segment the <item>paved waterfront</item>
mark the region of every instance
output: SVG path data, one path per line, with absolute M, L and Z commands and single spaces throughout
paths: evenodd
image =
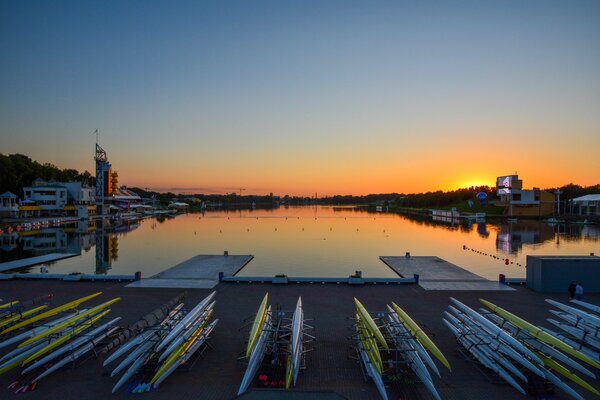
M 298 297 L 302 295 L 306 318 L 314 318 L 316 342 L 312 344 L 314 351 L 308 355 L 307 370 L 299 376 L 297 390 L 334 391 L 349 399 L 379 399 L 374 385 L 363 381 L 359 365 L 351 359 L 350 340 L 352 321 L 347 318 L 354 314 L 353 296 L 359 298 L 370 311 L 382 310 L 387 302 L 396 301 L 429 333 L 452 364 L 453 372 L 441 368 L 442 379 L 435 379 L 435 383 L 443 399 L 515 399 L 524 398 L 508 385 L 490 382 L 490 375 L 483 374 L 459 353 L 452 334 L 442 323 L 441 317 L 449 302 L 448 297 L 453 296 L 473 307 L 478 307 L 477 298 L 483 297 L 537 324 L 549 326 L 543 319 L 550 317 L 549 305 L 542 300 L 547 297 L 566 302 L 566 296 L 538 294 L 521 287 L 512 292 L 480 291 L 426 291 L 418 285 L 371 285 L 359 287 L 345 285 L 297 284 L 282 285 L 262 284 L 238 284 L 222 283 L 217 286 L 217 303 L 214 316 L 220 320 L 212 339 L 214 350 L 206 352 L 206 358 L 197 362 L 191 371 L 176 373 L 167 379 L 160 389 L 140 396 L 151 399 L 229 399 L 234 397 L 246 367 L 237 361 L 240 352 L 245 349 L 244 334 L 239 329 L 243 324 L 242 320 L 255 312 L 265 292 L 269 291 L 270 303 L 274 306 L 279 304 L 285 309 L 292 310 Z M 54 306 L 99 290 L 105 292 L 93 304 L 118 296 L 123 298 L 115 304 L 111 316 L 123 316 L 123 324 L 131 323 L 180 292 L 178 289 L 126 288 L 124 283 L 22 281 L 0 282 L 0 299 L 25 298 L 50 292 L 55 293 Z M 85 392 L 85 399 L 131 398 L 124 394 L 110 395 L 111 389 L 116 380 L 105 375 L 100 361 L 89 359 L 80 368 L 60 370 L 42 381 L 38 389 L 26 397 L 30 399 L 80 399 Z M 394 383 L 388 389 L 391 399 L 432 399 L 422 385 Z M 12 371 L 0 377 L 0 396 L 7 399 L 16 396 L 5 387 L 18 375 L 19 371 Z M 210 290 L 187 290 L 186 305 L 194 305 L 210 292 Z M 586 300 L 600 304 L 600 294 L 586 295 Z M 578 390 L 587 399 L 592 399 L 594 395 Z M 562 392 L 557 392 L 556 399 L 568 399 Z M 590 381 L 598 388 L 599 382 Z

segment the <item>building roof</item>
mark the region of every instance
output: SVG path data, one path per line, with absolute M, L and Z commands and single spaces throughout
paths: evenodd
M 11 192 L 8 191 L 4 193 L 5 194 L 0 195 L 0 198 L 17 198 L 17 196 Z
M 113 197 L 117 200 L 141 201 L 141 197 L 136 193 L 124 187 L 120 187 L 122 188 L 118 188 L 118 193 Z
M 573 202 L 577 202 L 594 201 L 600 201 L 600 194 L 588 194 L 590 195 L 586 195 L 576 198 L 573 199 Z

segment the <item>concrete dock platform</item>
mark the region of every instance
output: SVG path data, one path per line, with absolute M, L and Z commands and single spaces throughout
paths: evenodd
M 521 395 L 510 386 L 499 383 L 481 367 L 466 359 L 459 351 L 454 337 L 442 322 L 442 314 L 450 303 L 448 297 L 452 296 L 474 308 L 479 307 L 478 297 L 484 298 L 538 325 L 549 327 L 545 319 L 551 316 L 545 297 L 566 303 L 568 294 L 539 294 L 522 287 L 512 292 L 490 291 L 427 291 L 417 285 L 386 285 L 362 286 L 307 284 L 276 285 L 275 284 L 217 284 L 215 317 L 220 319 L 211 340 L 212 348 L 188 371 L 175 373 L 162 384 L 159 390 L 141 395 L 152 400 L 172 399 L 183 400 L 223 400 L 234 399 L 246 366 L 237 359 L 245 349 L 244 319 L 254 315 L 265 293 L 269 292 L 270 304 L 292 311 L 299 295 L 303 298 L 305 317 L 311 319 L 317 341 L 307 346 L 314 351 L 307 353 L 307 369 L 299 375 L 295 391 L 333 391 L 350 400 L 380 399 L 373 382 L 364 382 L 359 364 L 352 358 L 351 341 L 354 307 L 353 297 L 357 297 L 370 312 L 382 311 L 392 300 L 404 308 L 434 341 L 452 365 L 452 373 L 438 365 L 443 378 L 434 377 L 434 382 L 444 400 L 470 399 L 481 400 L 532 399 Z M 41 281 L 0 282 L 0 297 L 4 299 L 26 298 L 50 292 L 54 293 L 52 307 L 97 291 L 104 293 L 89 304 L 94 305 L 118 296 L 123 299 L 113 305 L 109 318 L 123 316 L 122 327 L 130 324 L 182 291 L 178 289 L 151 288 L 140 290 L 126 288 L 125 283 Z M 64 368 L 41 380 L 36 390 L 26 394 L 29 400 L 47 399 L 78 400 L 83 392 L 88 400 L 127 399 L 133 398 L 123 392 L 111 395 L 111 389 L 119 377 L 110 378 L 110 369 L 102 369 L 103 356 L 98 360 L 91 358 L 74 367 Z M 432 400 L 431 396 L 422 384 L 407 379 L 389 383 L 387 388 L 390 399 Z M 20 368 L 0 376 L 0 397 L 6 399 L 21 398 L 6 387 L 20 375 Z M 186 290 L 185 304 L 190 307 L 196 304 L 212 290 Z M 290 399 L 296 397 L 275 389 L 268 398 Z M 600 294 L 586 294 L 585 300 L 600 305 Z M 586 399 L 595 399 L 594 395 L 578 387 L 570 385 Z M 557 390 L 553 400 L 566 400 L 571 397 Z M 586 379 L 593 386 L 598 387 L 598 381 Z M 0 355 L 10 351 L 10 347 L 0 350 Z
M 219 273 L 222 272 L 226 275 L 233 275 L 236 273 L 254 258 L 252 255 L 198 255 L 149 278 L 146 278 L 132 283 L 127 287 L 136 288 L 167 288 L 190 289 L 211 289 L 219 283 Z
M 27 258 L 1 263 L 0 264 L 0 272 L 19 269 L 56 261 L 77 256 L 80 255 L 77 253 L 52 253 L 43 255 Z
M 438 257 L 432 256 L 412 256 L 408 257 L 402 256 L 381 256 L 380 259 L 387 265 L 403 277 L 411 277 L 415 274 L 419 274 L 419 285 L 425 290 L 488 291 L 512 291 L 515 289 L 497 282 L 491 281 L 457 266 Z

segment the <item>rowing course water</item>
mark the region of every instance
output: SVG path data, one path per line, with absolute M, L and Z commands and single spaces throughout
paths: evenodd
M 35 235 L 19 238 L 15 249 L 5 248 L 0 252 L 0 261 L 43 254 L 47 252 L 81 252 L 80 256 L 56 262 L 49 267 L 51 273 L 101 273 L 130 274 L 140 270 L 147 278 L 199 254 L 222 254 L 226 249 L 231 254 L 251 254 L 255 257 L 238 275 L 246 276 L 285 274 L 293 276 L 347 276 L 360 269 L 367 277 L 396 277 L 395 273 L 379 260 L 379 256 L 404 254 L 437 256 L 486 278 L 496 280 L 499 272 L 511 277 L 523 277 L 526 254 L 563 255 L 586 255 L 592 252 L 600 254 L 599 228 L 595 226 L 549 225 L 539 221 L 494 224 L 490 223 L 456 224 L 413 219 L 400 215 L 362 211 L 348 207 L 293 207 L 270 210 L 219 211 L 184 215 L 162 221 L 148 219 L 114 228 L 74 229 L 48 228 Z

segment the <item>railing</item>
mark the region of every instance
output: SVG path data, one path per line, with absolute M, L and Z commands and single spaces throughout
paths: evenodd
M 219 282 L 242 283 L 261 283 L 284 284 L 293 283 L 326 284 L 324 283 L 337 284 L 362 285 L 367 284 L 417 284 L 420 276 L 416 274 L 410 278 L 368 278 L 355 276 L 345 277 L 293 277 L 284 275 L 280 275 L 272 277 L 262 276 L 226 276 L 222 273 L 219 273 Z

